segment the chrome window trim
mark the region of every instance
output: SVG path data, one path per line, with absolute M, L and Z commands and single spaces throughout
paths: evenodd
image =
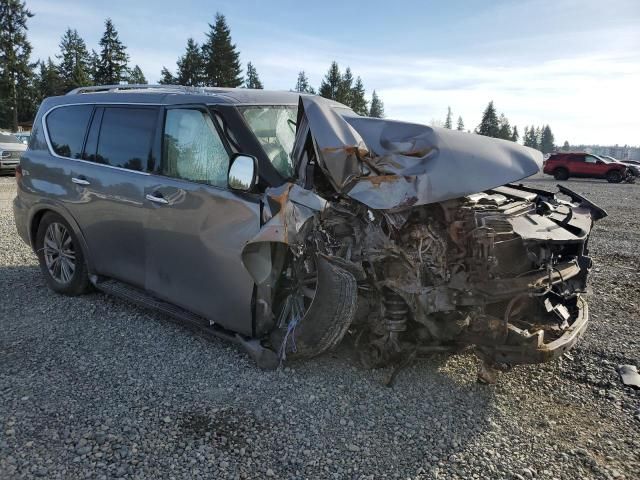
M 47 116 L 54 110 L 59 108 L 80 105 L 104 106 L 113 105 L 125 105 L 148 106 L 160 107 L 164 104 L 156 103 L 126 102 L 75 102 L 64 104 L 56 105 L 52 107 L 43 114 L 41 121 L 45 138 L 49 152 L 49 154 L 56 158 L 89 164 L 142 175 L 150 175 L 150 172 L 139 171 L 103 164 L 82 159 L 77 159 L 58 155 L 53 149 L 48 130 L 46 120 Z

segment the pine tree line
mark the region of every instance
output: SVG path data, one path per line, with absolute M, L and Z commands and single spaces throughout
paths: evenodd
M 539 150 L 545 153 L 552 153 L 555 149 L 554 140 L 554 136 L 548 124 L 541 127 L 529 126 L 531 127 L 525 127 L 523 139 L 525 145 Z
M 201 46 L 192 38 L 188 39 L 184 54 L 176 61 L 177 70 L 174 74 L 166 67 L 162 67 L 160 84 L 173 84 L 199 87 L 229 87 L 233 88 L 242 87 L 258 89 L 262 89 L 263 85 L 254 66 L 250 61 L 247 65 L 247 76 L 243 79 L 240 58 L 240 53 L 231 38 L 231 32 L 224 15 L 217 12 L 213 24 L 208 25 L 210 30 L 205 33 L 206 39 Z
M 447 108 L 447 115 L 444 124 L 436 120 L 432 121 L 432 125 L 441 126 L 448 129 L 453 129 L 453 114 L 452 110 L 449 105 Z M 456 124 L 456 130 L 460 131 L 464 131 L 465 128 L 463 120 L 459 115 Z
M 517 142 L 520 138 L 517 126 L 511 127 L 510 123 L 507 117 L 502 113 L 498 117 L 493 101 L 490 101 L 483 113 L 481 122 L 475 130 L 475 133 L 491 137 L 514 141 Z M 523 138 L 524 145 L 537 149 L 545 153 L 552 153 L 556 148 L 554 144 L 554 136 L 548 124 L 541 127 L 525 127 Z
M 33 16 L 23 0 L 0 0 L 0 127 L 17 130 L 18 123 L 31 121 L 41 100 L 46 97 L 64 94 L 77 87 L 126 83 L 146 85 L 147 81 L 139 65 L 130 66 L 128 52 L 110 18 L 106 19 L 104 32 L 99 42 L 98 51 L 89 48 L 76 29 L 67 28 L 59 42 L 59 53 L 52 58 L 30 62 L 32 48 L 27 38 L 27 20 Z M 217 13 L 202 45 L 189 38 L 183 55 L 177 59 L 175 73 L 166 67 L 162 67 L 160 83 L 193 86 L 241 87 L 259 89 L 264 87 L 253 63 L 247 63 L 245 77 L 240 62 L 240 53 L 231 38 L 231 32 L 224 15 Z M 319 94 L 346 104 L 359 114 L 384 117 L 384 105 L 374 90 L 370 102 L 366 100 L 364 85 L 360 77 L 354 77 L 349 67 L 343 75 L 334 61 L 319 89 Z M 305 73 L 301 70 L 294 91 L 313 93 Z
M 360 76 L 354 77 L 350 67 L 347 67 L 344 73 L 341 73 L 337 62 L 333 61 L 325 76 L 322 80 L 318 92 L 320 96 L 334 100 L 350 107 L 358 114 L 361 115 L 380 118 L 384 117 L 384 106 L 375 89 L 372 94 L 371 102 L 367 101 L 365 97 L 365 90 L 363 82 Z M 310 86 L 305 71 L 300 71 L 298 77 L 294 91 L 305 93 L 315 93 L 315 90 Z
M 139 65 L 129 66 L 129 57 L 114 25 L 110 19 L 106 19 L 104 33 L 99 42 L 99 53 L 94 50 L 89 51 L 85 42 L 75 29 L 67 28 L 59 43 L 59 52 L 55 58 L 31 62 L 30 57 L 32 49 L 27 37 L 27 20 L 34 15 L 26 7 L 24 0 L 1 0 L 0 5 L 0 127 L 17 131 L 18 123 L 31 121 L 41 100 L 49 96 L 61 95 L 77 87 L 96 85 L 119 84 L 125 82 L 139 84 L 148 83 Z
M 476 134 L 518 142 L 520 135 L 516 126 L 511 126 L 507 117 L 502 113 L 498 115 L 493 102 L 491 100 L 483 112 L 481 121 L 474 131 Z M 541 127 L 525 127 L 523 139 L 524 145 L 537 149 L 545 153 L 552 153 L 556 148 L 554 144 L 554 136 L 548 124 Z M 450 106 L 447 110 L 447 115 L 444 123 L 437 122 L 446 128 L 453 129 L 453 114 Z M 462 117 L 459 115 L 456 130 L 464 131 L 464 123 Z

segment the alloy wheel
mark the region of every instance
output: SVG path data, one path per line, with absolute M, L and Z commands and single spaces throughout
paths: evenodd
M 52 222 L 47 228 L 44 238 L 43 252 L 46 266 L 53 279 L 62 284 L 66 284 L 70 282 L 73 277 L 76 266 L 76 253 L 71 235 L 67 228 L 62 224 L 57 222 Z

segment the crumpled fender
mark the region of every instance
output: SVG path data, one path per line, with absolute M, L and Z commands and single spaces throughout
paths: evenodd
M 274 244 L 288 246 L 298 242 L 298 234 L 306 221 L 327 207 L 327 201 L 312 192 L 292 183 L 286 183 L 278 187 L 268 188 L 265 192 L 263 200 L 267 215 L 271 214 L 271 218 L 264 224 L 257 235 L 248 242 L 243 249 L 241 256 L 242 263 L 258 285 L 264 283 L 270 276 L 273 269 L 272 248 Z

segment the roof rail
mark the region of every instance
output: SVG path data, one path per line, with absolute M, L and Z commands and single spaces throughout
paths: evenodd
M 118 84 L 114 85 L 105 85 L 93 86 L 79 87 L 70 91 L 65 95 L 71 95 L 87 93 L 106 92 L 114 92 L 132 90 L 159 90 L 172 91 L 186 93 L 208 93 L 201 87 L 193 87 L 178 85 L 161 85 L 155 84 L 151 85 L 147 84 Z

